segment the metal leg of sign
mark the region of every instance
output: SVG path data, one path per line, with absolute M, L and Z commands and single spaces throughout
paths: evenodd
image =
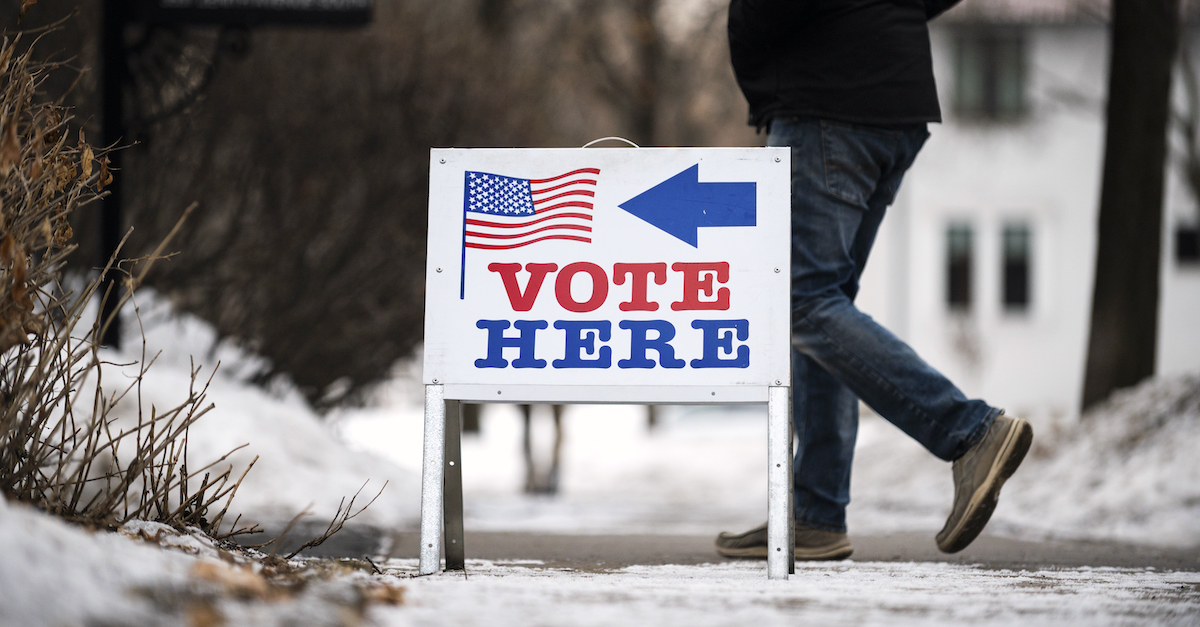
M 424 575 L 438 572 L 440 568 L 440 557 L 442 540 L 444 483 L 445 426 L 446 404 L 444 398 L 444 387 L 440 385 L 426 385 L 425 395 L 424 436 L 422 486 L 421 531 L 419 573 Z
M 768 573 L 769 579 L 787 579 L 794 566 L 794 546 L 792 525 L 791 482 L 792 467 L 789 397 L 790 388 L 786 386 L 769 387 L 768 398 Z
M 465 549 L 463 539 L 463 507 L 461 461 L 462 402 L 455 400 L 445 400 L 445 465 L 444 498 L 446 571 L 465 571 Z
M 788 574 L 795 574 L 795 532 L 794 483 L 795 474 L 793 469 L 796 438 L 793 409 L 792 389 L 789 385 L 786 403 L 787 410 L 788 436 L 787 461 L 785 466 L 788 470 L 787 475 L 787 508 L 788 518 L 787 527 L 789 531 L 788 540 L 789 555 L 788 560 Z

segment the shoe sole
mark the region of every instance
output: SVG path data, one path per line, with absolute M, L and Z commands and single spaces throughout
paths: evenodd
M 847 558 L 854 552 L 850 542 L 846 541 L 828 547 L 812 548 L 795 547 L 795 560 L 834 560 Z M 767 546 L 757 546 L 742 548 L 724 548 L 717 546 L 716 551 L 720 556 L 736 558 L 767 559 Z
M 994 464 L 983 484 L 975 491 L 959 524 L 949 533 L 944 541 L 939 540 L 937 548 L 946 553 L 955 553 L 967 547 L 979 534 L 986 525 L 995 509 L 1001 489 L 1006 480 L 1013 475 L 1022 462 L 1032 443 L 1032 429 L 1027 421 L 1018 420 L 1009 431 Z

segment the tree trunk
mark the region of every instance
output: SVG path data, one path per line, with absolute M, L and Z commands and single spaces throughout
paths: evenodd
M 630 126 L 636 143 L 643 146 L 656 145 L 660 73 L 662 51 L 661 36 L 655 20 L 659 0 L 636 0 L 633 4 L 634 36 L 633 42 L 636 56 L 636 65 L 632 88 L 632 101 L 629 113 L 630 117 Z
M 1105 155 L 1098 227 L 1098 242 L 1091 322 L 1082 405 L 1086 409 L 1107 397 L 1115 389 L 1131 386 L 1154 374 L 1156 351 L 1164 167 L 1171 75 L 1178 39 L 1178 0 L 1113 0 L 1112 44 Z

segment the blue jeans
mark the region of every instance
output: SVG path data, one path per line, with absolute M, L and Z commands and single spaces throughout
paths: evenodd
M 858 423 L 859 398 L 942 460 L 955 460 L 979 440 L 1001 411 L 979 400 L 970 400 L 945 377 L 921 359 L 909 346 L 856 308 L 853 302 L 880 222 L 928 134 L 924 124 L 895 127 L 865 127 L 813 119 L 780 119 L 772 121 L 767 144 L 790 147 L 792 163 L 792 248 L 793 416 L 799 443 L 794 463 L 796 522 L 829 531 L 845 531 L 845 509 L 849 501 L 850 474 Z

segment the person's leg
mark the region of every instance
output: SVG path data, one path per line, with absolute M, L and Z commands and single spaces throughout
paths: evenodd
M 793 249 L 792 253 L 794 345 L 805 356 L 795 374 L 795 419 L 801 439 L 796 462 L 796 499 L 798 520 L 832 529 L 843 528 L 857 417 L 856 405 L 850 401 L 831 402 L 831 398 L 856 395 L 944 460 L 956 459 L 981 437 L 999 410 L 966 398 L 954 385 L 918 357 L 908 346 L 854 307 L 853 300 L 880 222 L 925 137 L 923 130 L 872 129 L 811 121 L 784 121 L 773 124 L 769 144 L 791 146 L 793 165 Z
M 858 285 L 883 215 L 895 196 L 901 180 L 928 135 L 922 126 L 903 129 L 868 128 L 808 120 L 775 120 L 767 143 L 792 148 L 792 299 L 793 348 L 801 354 L 794 359 L 794 417 L 800 442 L 795 461 L 797 544 L 812 542 L 811 560 L 845 557 L 852 551 L 843 529 L 857 421 L 856 395 L 943 460 L 954 460 L 955 503 L 949 519 L 937 539 L 939 548 L 952 553 L 969 544 L 987 522 L 1004 480 L 1013 473 L 1028 449 L 1032 436 L 1027 422 L 1000 416 L 1003 412 L 979 400 L 968 400 L 951 382 L 919 358 L 913 350 L 854 306 Z M 765 526 L 742 534 L 720 534 L 716 543 L 722 555 L 765 555 Z
M 858 397 L 811 357 L 793 347 L 793 417 L 798 443 L 794 461 L 794 511 L 797 525 L 842 533 L 846 532 L 845 509 L 849 502 L 850 475 L 858 424 Z M 855 267 L 854 245 L 865 212 L 853 211 L 839 217 L 811 209 L 814 197 L 825 186 L 825 149 L 819 121 L 777 120 L 772 126 L 767 145 L 787 146 L 791 149 L 792 185 L 792 277 L 804 276 L 853 297 L 861 271 Z M 806 243 L 812 234 L 826 233 L 813 245 Z
M 799 445 L 794 467 L 795 502 L 796 520 L 803 525 L 824 530 L 845 532 L 845 509 L 849 502 L 850 476 L 858 425 L 858 397 L 814 360 L 793 347 L 793 412 Z M 876 186 L 882 188 L 858 222 L 852 242 L 846 252 L 853 264 L 854 271 L 848 275 L 838 273 L 842 293 L 852 301 L 857 294 L 860 279 L 885 212 L 889 195 L 894 195 L 900 174 Z M 789 132 L 798 147 L 815 140 L 815 133 L 808 140 Z M 831 253 L 842 258 L 842 247 Z M 803 189 L 794 189 L 792 193 L 805 193 Z
M 812 121 L 788 126 L 793 145 L 793 212 L 792 289 L 794 345 L 877 411 L 942 459 L 954 460 L 980 439 L 999 410 L 979 400 L 969 400 L 950 381 L 922 360 L 912 349 L 854 306 L 852 299 L 883 212 L 892 201 L 904 173 L 915 158 L 926 135 L 923 130 L 876 129 Z
M 849 501 L 849 481 L 858 424 L 858 397 L 810 357 L 793 348 L 793 419 L 799 444 L 794 462 L 794 507 L 797 525 L 797 559 L 839 559 L 851 555 L 852 549 L 846 536 L 845 509 Z M 823 150 L 819 124 L 787 120 L 774 121 L 768 140 L 770 146 L 790 146 L 792 157 L 793 248 L 795 244 L 795 221 L 807 219 L 798 200 L 811 195 L 812 179 L 823 178 Z M 766 555 L 766 529 L 765 525 L 739 534 L 721 533 L 717 540 L 717 551 L 724 556 L 761 557 Z M 855 243 L 860 224 L 829 224 L 840 236 L 829 239 L 843 243 L 827 254 L 852 260 L 851 249 L 856 249 L 863 263 L 870 248 L 870 241 Z M 855 291 L 860 270 L 855 272 L 852 261 L 847 272 L 833 271 L 823 275 L 828 284 Z M 793 277 L 796 271 L 796 253 L 793 249 Z M 878 228 L 879 216 L 873 219 L 873 227 Z M 801 262 L 807 268 L 817 265 Z
M 794 506 L 796 522 L 807 527 L 838 532 L 846 532 L 845 509 L 849 501 L 850 473 L 858 424 L 858 398 L 811 358 L 793 349 L 793 418 L 799 443 L 794 462 Z

